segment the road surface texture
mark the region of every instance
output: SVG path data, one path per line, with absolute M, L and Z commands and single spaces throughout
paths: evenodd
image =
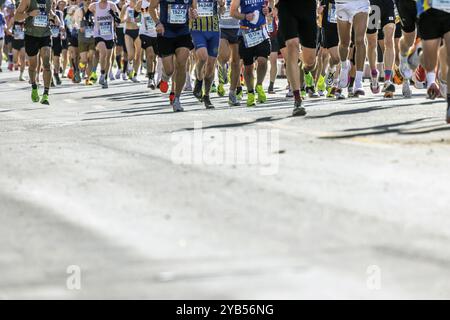
M 29 84 L 17 82 L 18 73 L 2 72 L 0 78 L 0 299 L 56 298 L 67 299 L 106 298 L 191 299 L 416 298 L 450 298 L 450 127 L 444 123 L 446 105 L 443 100 L 427 101 L 422 91 L 415 91 L 412 99 L 396 98 L 388 101 L 368 93 L 366 98 L 341 101 L 321 99 L 306 101 L 308 117 L 291 118 L 291 102 L 284 98 L 286 81 L 277 82 L 278 91 L 264 106 L 228 108 L 225 98 L 212 97 L 217 110 L 206 110 L 188 93 L 182 96 L 186 112 L 174 114 L 163 96 L 158 92 L 150 93 L 145 84 L 117 81 L 111 82 L 108 90 L 71 84 L 66 80 L 61 87 L 51 90 L 50 107 L 30 103 Z M 233 148 L 232 137 L 253 136 L 259 140 Z M 240 157 L 242 152 L 250 155 L 242 161 L 228 160 Z M 222 152 L 228 161 L 213 158 Z M 186 151 L 201 147 L 191 155 Z

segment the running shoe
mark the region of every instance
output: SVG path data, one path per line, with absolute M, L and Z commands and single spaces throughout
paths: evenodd
M 403 84 L 404 80 L 404 78 L 401 73 L 398 66 L 396 65 L 394 65 L 394 70 L 393 83 L 397 85 L 399 85 Z
M 9 63 L 8 65 L 8 69 L 9 71 L 13 71 L 13 63 Z
M 58 86 L 62 84 L 62 82 L 60 78 L 58 73 L 55 73 L 54 76 L 55 81 Z
M 306 111 L 304 107 L 302 105 L 302 101 L 300 100 L 296 101 L 295 100 L 294 110 L 293 108 L 292 116 L 304 116 L 306 115 Z
M 394 97 L 395 89 L 395 85 L 390 81 L 386 81 L 384 85 L 384 98 L 392 98 Z
M 315 87 L 314 80 L 313 76 L 312 76 L 311 72 L 306 72 L 304 76 L 306 87 Z
M 326 86 L 328 87 L 332 87 L 334 83 L 335 72 L 329 72 L 326 79 Z
M 441 80 L 439 86 L 440 91 L 441 93 L 441 97 L 445 99 L 447 96 L 448 92 L 448 88 L 446 83 Z
M 169 88 L 168 82 L 163 80 L 161 80 L 159 84 L 159 88 L 162 94 L 163 93 L 167 93 Z
M 127 81 L 128 79 L 127 73 L 123 72 L 122 75 L 122 79 L 123 81 Z
M 155 90 L 155 88 L 156 88 L 154 79 L 149 78 L 148 81 L 147 88 L 152 89 L 150 90 Z
M 380 85 L 378 79 L 378 72 L 377 70 L 377 75 L 372 77 L 371 76 L 370 84 L 371 93 L 376 94 L 380 93 Z
M 409 81 L 407 80 L 405 80 L 402 86 L 402 94 L 404 98 L 410 98 L 412 97 L 412 93 L 411 89 L 409 85 Z
M 70 68 L 67 74 L 67 78 L 71 79 L 71 81 L 74 77 L 74 70 L 71 68 Z
M 175 94 L 174 92 L 170 92 L 169 97 L 169 101 L 171 105 L 173 105 L 175 98 Z
M 112 71 L 113 70 L 110 70 L 109 75 L 109 77 L 110 81 L 114 81 L 116 79 Z
M 203 96 L 203 82 L 198 81 L 200 80 L 195 80 L 194 91 L 193 89 L 193 94 L 201 103 Z
M 251 107 L 256 105 L 255 98 L 255 94 L 253 93 L 248 93 L 247 96 L 247 107 Z
M 24 76 L 22 71 L 19 76 L 19 81 L 26 81 L 26 78 L 25 80 Z
M 192 92 L 193 88 L 192 85 L 191 80 L 187 79 L 185 84 L 184 91 L 187 92 Z
M 326 89 L 326 84 L 325 77 L 322 75 L 320 75 L 318 80 L 317 87 L 318 92 L 319 96 L 325 96 L 327 90 Z
M 413 73 L 408 62 L 408 57 L 406 56 L 407 57 L 400 56 L 400 66 L 399 70 L 402 76 L 408 80 L 412 78 L 412 73 Z
M 226 93 L 225 90 L 224 85 L 223 83 L 219 83 L 219 86 L 218 84 L 217 90 L 218 96 L 223 97 L 224 97 Z
M 427 92 L 427 98 L 433 100 L 440 96 L 441 94 L 440 90 L 437 84 L 435 83 L 433 83 L 428 87 Z
M 414 76 L 414 86 L 418 89 L 423 89 L 425 88 L 426 78 L 426 72 L 424 68 L 420 65 L 419 65 L 415 71 Z
M 97 73 L 95 72 L 91 72 L 89 79 L 91 81 L 94 83 L 96 83 L 98 79 Z
M 92 86 L 94 83 L 89 79 L 85 79 L 85 85 L 88 86 Z
M 293 91 L 291 87 L 289 86 L 288 90 L 286 94 L 286 98 L 290 98 L 294 97 Z
M 209 96 L 206 96 L 206 94 L 203 98 L 203 102 L 206 109 L 214 109 L 214 106 L 210 100 Z
M 267 100 L 267 98 L 262 85 L 257 85 L 255 89 L 257 93 L 258 98 L 258 102 L 261 103 L 265 103 Z
M 217 92 L 217 88 L 215 84 L 215 82 L 213 82 L 211 86 L 211 88 L 210 92 L 212 93 L 216 93 Z
M 105 83 L 106 79 L 105 80 L 105 75 L 103 74 L 102 73 L 99 80 L 99 84 L 102 85 Z
M 102 85 L 102 89 L 107 89 L 109 87 L 108 84 L 107 79 L 105 79 Z
M 44 105 L 49 105 L 49 99 L 47 94 L 43 94 L 43 95 L 41 99 L 40 103 Z
M 230 92 L 229 95 L 229 97 L 228 102 L 229 106 L 233 107 L 234 106 L 240 106 L 240 103 L 236 95 L 236 94 Z
M 122 72 L 121 69 L 118 69 L 116 73 L 115 78 L 116 80 L 120 80 Z
M 274 86 L 273 83 L 270 83 L 268 89 L 268 94 L 275 94 Z
M 339 76 L 339 86 L 340 88 L 344 88 L 348 87 L 349 81 L 349 74 L 351 66 L 349 61 L 348 60 L 344 63 L 346 64 L 342 67 L 341 68 Z
M 243 93 L 242 86 L 238 86 L 236 92 L 236 96 L 239 101 L 241 101 L 243 98 Z
M 136 76 L 135 76 L 131 78 L 131 81 L 134 83 L 140 83 L 140 82 L 137 78 Z
M 180 98 L 178 97 L 177 96 L 174 100 L 172 105 L 174 113 L 175 112 L 183 112 L 184 110 L 181 105 Z
M 365 94 L 364 88 L 360 87 L 359 88 L 355 86 L 353 89 L 353 97 L 357 97 L 356 98 L 360 96 L 364 96 Z
M 37 88 L 35 89 L 34 89 L 32 87 L 31 97 L 32 101 L 36 103 L 37 101 L 38 103 L 40 98 L 39 93 Z

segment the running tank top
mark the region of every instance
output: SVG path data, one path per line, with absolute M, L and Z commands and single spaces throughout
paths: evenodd
M 37 37 L 50 37 L 51 35 L 50 24 L 49 19 L 49 15 L 51 8 L 52 0 L 30 0 L 30 4 L 27 12 L 29 13 L 35 10 L 39 10 L 40 14 L 35 17 L 27 17 L 25 24 L 25 34 L 30 36 Z
M 220 17 L 220 23 L 219 21 L 220 28 L 227 29 L 239 29 L 240 27 L 240 22 L 239 20 L 232 17 L 231 18 L 230 12 L 231 4 L 231 0 L 226 0 L 226 9 L 224 13 Z
M 266 24 L 266 18 L 262 11 L 265 4 L 265 0 L 241 0 L 240 5 L 241 13 L 244 14 L 254 13 L 255 15 L 253 21 L 243 20 L 240 21 L 241 26 L 245 28 L 249 28 L 251 29 L 258 28 Z
M 155 38 L 157 37 L 156 28 L 155 24 L 149 13 L 149 8 L 150 4 L 147 0 L 143 0 L 142 2 L 141 11 L 141 22 L 139 32 L 139 34 L 145 35 L 149 37 Z
M 111 2 L 107 1 L 105 10 L 100 8 L 100 2 L 96 3 L 95 19 L 95 23 L 94 32 L 95 36 L 107 41 L 114 39 L 113 28 L 114 22 L 112 17 L 109 12 L 111 9 Z
M 24 21 L 20 22 L 15 21 L 13 25 L 13 27 L 12 31 L 14 40 L 24 40 L 24 27 L 25 23 Z

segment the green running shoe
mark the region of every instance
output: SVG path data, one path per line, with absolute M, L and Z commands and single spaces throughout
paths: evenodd
M 98 77 L 96 72 L 92 72 L 90 75 L 90 76 L 89 80 L 94 83 L 96 83 L 98 81 Z
M 313 76 L 312 76 L 311 72 L 307 72 L 309 73 L 305 73 L 304 79 L 305 78 L 306 87 L 315 87 L 314 80 Z
M 255 100 L 255 94 L 253 93 L 248 93 L 247 100 L 247 107 L 251 107 L 256 105 Z
M 223 83 L 219 83 L 217 90 L 217 92 L 220 97 L 224 97 L 226 92 L 225 91 L 224 85 Z
M 319 91 L 324 92 L 326 91 L 326 88 L 325 77 L 322 75 L 321 74 L 318 80 L 317 87 Z
M 49 105 L 48 95 L 47 94 L 43 94 L 42 98 L 41 99 L 40 103 L 45 105 Z
M 258 85 L 256 86 L 256 90 L 258 97 L 258 102 L 261 103 L 265 103 L 267 100 L 267 98 L 262 85 Z
M 40 97 L 39 96 L 38 89 L 32 89 L 31 98 L 33 102 L 39 102 Z
M 214 82 L 213 83 L 211 86 L 211 88 L 210 92 L 213 93 L 217 93 L 217 88 Z

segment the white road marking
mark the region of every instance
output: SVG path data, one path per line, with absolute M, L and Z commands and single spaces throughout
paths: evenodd
M 72 99 L 64 99 L 63 101 L 67 103 L 74 104 L 76 104 L 78 102 Z

